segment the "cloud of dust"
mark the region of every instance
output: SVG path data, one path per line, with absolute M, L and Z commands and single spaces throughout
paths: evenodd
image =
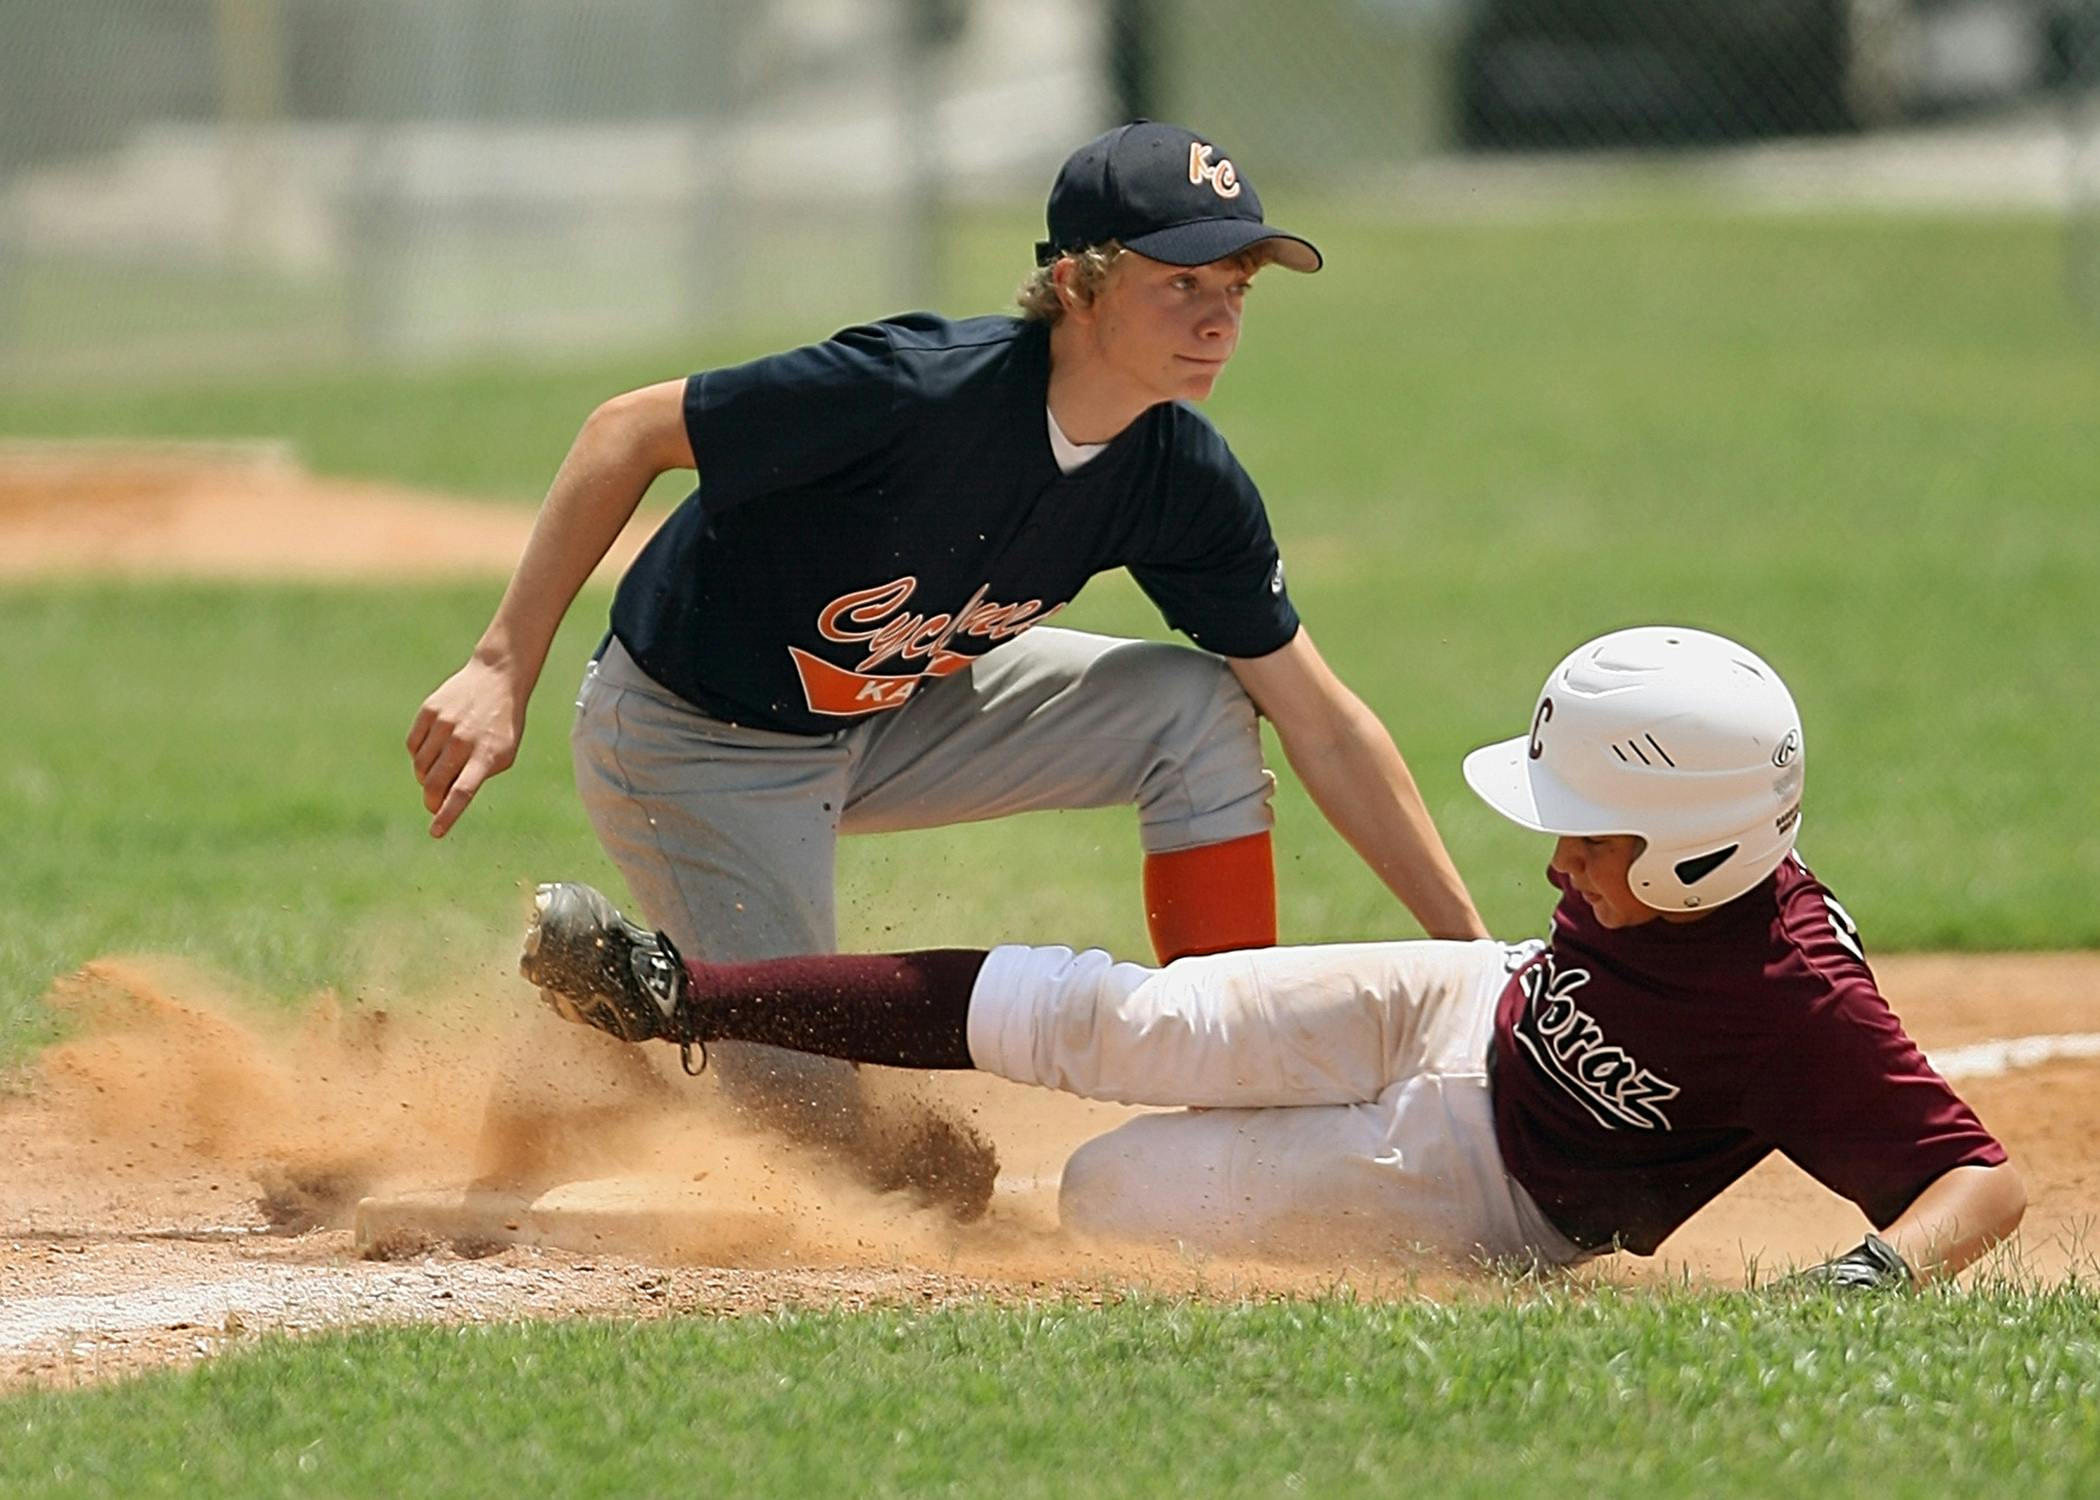
M 635 1049 L 524 1003 L 512 1009 L 463 1000 L 394 1011 L 344 1008 L 323 994 L 295 1012 L 267 1012 L 231 997 L 226 986 L 168 959 L 100 959 L 55 986 L 49 1000 L 74 1018 L 69 1037 L 40 1056 L 30 1086 L 40 1114 L 67 1137 L 79 1169 L 227 1170 L 254 1180 L 263 1212 L 284 1228 L 345 1227 L 365 1194 L 499 1182 L 537 1186 L 615 1175 L 645 1194 L 632 1245 L 606 1244 L 607 1251 L 719 1266 L 920 1266 L 955 1274 L 1048 1285 L 1098 1284 L 1233 1293 L 1308 1292 L 1366 1280 L 1335 1266 L 1187 1257 L 1169 1249 L 1084 1242 L 1057 1229 L 1055 1167 L 1002 1185 L 986 1215 L 966 1224 L 911 1191 L 876 1192 L 825 1153 L 755 1126 L 722 1102 L 710 1078 L 682 1078 L 668 1049 Z M 983 1080 L 869 1069 L 861 1075 L 883 1119 L 938 1119 L 1032 1161 L 1054 1164 L 1104 1122 L 1074 1100 Z M 708 1243 L 685 1243 L 648 1225 L 647 1193 L 688 1208 L 698 1194 L 737 1228 Z M 667 1210 L 665 1226 L 694 1223 Z M 1370 1279 L 1395 1282 L 1391 1266 Z
M 347 1214 L 361 1192 L 394 1183 L 465 1174 L 494 1067 L 486 1036 L 463 1015 L 342 1010 L 331 995 L 319 995 L 296 1013 L 266 1014 L 233 998 L 223 986 L 172 959 L 106 957 L 57 982 L 47 1001 L 73 1019 L 70 1035 L 37 1059 L 33 1092 L 54 1127 L 68 1134 L 84 1166 L 131 1164 L 149 1157 L 174 1171 L 203 1164 L 253 1174 L 267 1212 L 284 1223 L 330 1223 Z

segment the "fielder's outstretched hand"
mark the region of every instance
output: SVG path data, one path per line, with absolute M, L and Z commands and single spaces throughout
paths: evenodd
M 521 693 L 508 670 L 474 657 L 424 701 L 406 740 L 427 811 L 433 814 L 430 836 L 441 839 L 462 814 L 484 781 L 512 766 L 524 725 L 527 690 Z

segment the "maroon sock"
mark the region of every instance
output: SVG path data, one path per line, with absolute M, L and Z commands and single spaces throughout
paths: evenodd
M 967 1047 L 967 1012 L 974 981 L 988 954 L 981 950 L 933 950 L 909 953 L 808 956 L 740 963 L 687 962 L 700 1039 L 758 1042 L 862 1062 L 917 1069 L 967 1069 L 973 1066 Z

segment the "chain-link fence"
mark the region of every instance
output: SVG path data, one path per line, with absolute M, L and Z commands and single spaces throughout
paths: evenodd
M 756 322 L 785 305 L 816 321 L 936 297 L 940 205 L 974 197 L 1036 204 L 1065 149 L 1115 119 L 1138 113 L 1200 122 L 1277 183 L 1362 184 L 1364 168 L 1459 162 L 1468 181 L 1511 160 L 1554 163 L 1571 153 L 1716 151 L 1776 140 L 1858 145 L 1894 130 L 2002 118 L 1997 155 L 1892 156 L 1884 174 L 1933 177 L 2069 208 L 2078 287 L 2100 308 L 2099 0 L 1299 0 L 1066 0 L 587 0 L 76 0 L 17 9 L 0 52 L 0 364 L 13 373 L 185 367 L 251 359 L 404 359 L 519 346 L 630 343 L 698 327 Z
M 1104 113 L 1098 17 L 1042 28 L 1026 0 L 741 3 L 736 0 L 81 0 L 13 17 L 0 60 L 0 344 L 15 369 L 180 363 L 243 355 L 413 357 L 492 347 L 629 342 L 708 324 L 749 322 L 780 303 L 843 317 L 924 289 L 929 202 L 949 177 L 1009 178 L 1038 195 L 1067 139 Z
M 2100 3 L 2088 0 L 2064 32 L 2065 86 L 2069 99 L 2068 136 L 2070 159 L 2067 173 L 2070 231 L 2067 261 L 2073 296 L 2090 316 L 2100 321 Z
M 2091 81 L 2092 0 L 1308 0 L 1284 13 L 1257 0 L 1113 0 L 1111 39 L 1141 61 L 1123 70 L 1129 101 L 1220 121 L 1214 126 L 1315 171 L 1333 162 L 1459 149 L 1494 151 L 1697 147 L 1791 136 L 1858 132 L 2050 99 Z

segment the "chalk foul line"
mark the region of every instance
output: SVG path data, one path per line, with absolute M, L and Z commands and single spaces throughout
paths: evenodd
M 1988 1078 L 2058 1060 L 2100 1058 L 2100 1033 L 2076 1033 L 2072 1034 L 2048 1034 L 1989 1040 L 1971 1045 L 1939 1051 L 1928 1055 L 1932 1066 L 1947 1080 Z

